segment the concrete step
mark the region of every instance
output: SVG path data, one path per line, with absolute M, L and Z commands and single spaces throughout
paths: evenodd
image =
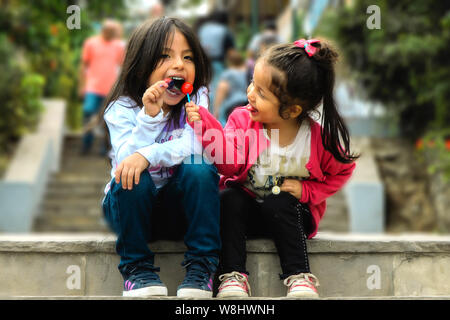
M 70 211 L 79 210 L 79 214 L 86 215 L 84 214 L 91 209 L 95 209 L 97 212 L 97 209 L 101 208 L 101 203 L 102 199 L 98 194 L 96 197 L 92 197 L 92 196 L 88 198 L 84 197 L 76 197 L 73 195 L 69 197 L 54 198 L 56 197 L 48 197 L 43 204 L 43 211 L 46 212 L 48 211 L 65 213 L 63 211 Z
M 426 299 L 432 297 L 447 298 L 450 293 L 450 236 L 413 234 L 407 235 L 368 235 L 325 233 L 319 233 L 316 238 L 308 241 L 311 270 L 320 280 L 319 293 L 323 299 L 350 299 L 355 297 L 377 299 L 388 297 L 395 299 Z M 115 235 L 108 234 L 0 234 L 0 264 L 2 268 L 0 275 L 0 296 L 41 297 L 108 297 L 105 299 L 115 299 L 122 293 L 122 278 L 117 269 L 119 258 L 115 252 Z M 279 260 L 273 242 L 269 240 L 252 240 L 247 243 L 247 266 L 250 272 L 250 283 L 254 297 L 284 297 L 287 289 L 278 278 L 280 271 Z M 161 267 L 160 277 L 168 287 L 170 296 L 176 295 L 176 289 L 183 279 L 184 271 L 180 264 L 186 249 L 182 242 L 160 241 L 149 245 L 156 254 L 156 265 Z
M 55 174 L 49 183 L 49 187 L 55 187 L 66 184 L 71 185 L 75 185 L 79 184 L 84 185 L 93 184 L 97 187 L 98 186 L 104 186 L 111 177 L 109 176 L 101 176 L 101 177 L 89 175 L 90 174 L 81 175 L 77 173 L 65 172 L 60 172 L 62 173 Z
M 40 216 L 35 219 L 33 229 L 36 232 L 105 232 L 109 232 L 109 229 L 106 224 L 103 217 L 99 216 L 66 215 L 65 215 L 54 214 L 50 215 Z
M 319 232 L 349 232 L 349 223 L 348 208 L 345 194 L 342 190 L 327 199 L 327 208 L 324 216 L 319 225 Z
M 53 175 L 48 183 L 44 199 L 40 205 L 39 211 L 35 218 L 33 231 L 40 232 L 105 232 L 107 229 L 103 220 L 103 214 L 101 208 L 101 202 L 104 195 L 105 184 L 110 180 L 110 173 L 109 160 L 104 157 L 98 156 L 95 150 L 99 150 L 98 146 L 102 143 L 100 138 L 95 138 L 92 154 L 80 156 L 81 144 L 81 135 L 70 135 L 65 137 L 64 142 L 64 151 L 62 155 L 62 164 L 60 172 Z
M 281 301 L 288 300 L 292 301 L 297 299 L 282 297 L 260 297 L 238 298 L 204 298 L 200 299 L 188 298 L 181 298 L 174 296 L 143 298 L 131 297 L 115 296 L 44 296 L 11 296 L 9 297 L 1 297 L 2 300 L 122 300 L 134 300 L 157 301 L 194 301 L 198 300 L 215 301 L 217 300 L 226 302 L 227 301 L 232 301 L 236 300 L 241 301 Z M 450 300 L 450 296 L 422 296 L 418 297 L 406 296 L 374 296 L 372 297 L 333 297 L 314 299 L 309 299 L 305 298 L 300 300 L 339 300 L 343 301 L 348 300 L 395 300 L 393 301 L 402 300 Z
M 47 187 L 46 193 L 46 197 L 52 197 L 63 198 L 72 196 L 81 197 L 98 197 L 103 194 L 106 183 L 111 179 L 108 177 L 97 179 L 93 179 L 89 177 L 71 176 L 66 176 L 55 179 L 51 179 Z
M 51 199 L 60 199 L 75 198 L 82 197 L 83 199 L 90 198 L 101 199 L 100 196 L 104 196 L 103 191 L 105 187 L 107 180 L 105 179 L 101 184 L 99 180 L 99 182 L 94 184 L 88 183 L 61 183 L 61 182 L 48 186 L 46 194 L 46 198 Z
M 47 209 L 45 215 L 41 215 L 37 217 L 55 217 L 53 216 L 67 218 L 80 216 L 83 217 L 94 217 L 98 218 L 103 216 L 103 213 L 99 203 L 96 207 L 91 207 L 84 209 L 86 210 L 81 210 L 77 207 L 69 208 L 63 208 L 63 210 L 58 209 L 60 208 L 51 209 Z

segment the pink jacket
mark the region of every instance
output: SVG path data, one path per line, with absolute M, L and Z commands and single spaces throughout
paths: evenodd
M 238 107 L 233 111 L 228 120 L 225 128 L 204 108 L 200 108 L 201 122 L 189 123 L 193 127 L 205 150 L 209 152 L 214 160 L 215 165 L 221 175 L 220 184 L 221 189 L 232 186 L 234 184 L 242 185 L 247 178 L 247 173 L 263 150 L 269 146 L 270 141 L 264 137 L 262 123 L 250 120 L 249 111 L 244 107 Z M 313 231 L 308 235 L 309 239 L 316 235 L 319 223 L 323 216 L 326 208 L 326 199 L 341 189 L 350 177 L 355 167 L 355 163 L 346 164 L 336 161 L 331 153 L 324 149 L 321 137 L 321 126 L 310 118 L 311 128 L 311 149 L 309 162 L 305 165 L 310 174 L 308 179 L 302 181 L 302 194 L 300 202 L 308 204 L 313 217 Z M 233 157 L 234 161 L 226 161 L 227 157 Z M 210 134 L 205 130 L 215 129 Z M 234 151 L 231 155 L 226 152 Z M 254 131 L 260 133 L 255 135 Z M 213 140 L 210 135 L 215 136 Z M 246 191 L 253 195 L 250 191 Z

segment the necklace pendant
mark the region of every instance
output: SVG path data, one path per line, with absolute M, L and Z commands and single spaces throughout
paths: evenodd
M 274 195 L 278 195 L 280 192 L 281 191 L 279 186 L 275 186 L 272 188 L 272 192 Z

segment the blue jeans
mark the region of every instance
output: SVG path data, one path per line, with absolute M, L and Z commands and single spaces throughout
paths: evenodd
M 145 170 L 141 175 L 139 184 L 133 186 L 133 190 L 123 190 L 121 183 L 116 184 L 114 179 L 111 183 L 111 188 L 104 199 L 103 206 L 105 217 L 109 225 L 117 235 L 116 251 L 121 258 L 119 269 L 126 264 L 146 260 L 154 264 L 154 254 L 146 244 L 158 240 L 179 240 L 183 239 L 187 249 L 185 253 L 185 261 L 205 257 L 217 265 L 221 244 L 219 227 L 220 221 L 220 205 L 218 185 L 219 178 L 216 168 L 212 165 L 203 163 L 199 164 L 189 164 L 181 163 L 174 174 L 163 188 L 157 190 L 149 173 Z
M 93 93 L 86 93 L 84 98 L 83 111 L 83 123 L 86 124 L 90 119 L 94 115 L 98 113 L 103 103 L 105 96 L 100 95 Z M 90 150 L 94 140 L 94 135 L 92 131 L 88 131 L 83 135 L 82 142 L 83 143 L 82 148 L 82 152 L 87 152 Z M 103 147 L 101 151 L 100 149 L 100 153 L 106 153 Z

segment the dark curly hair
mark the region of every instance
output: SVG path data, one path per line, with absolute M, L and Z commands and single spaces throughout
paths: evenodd
M 282 44 L 274 46 L 267 50 L 260 58 L 274 69 L 271 76 L 271 91 L 276 95 L 280 102 L 279 113 L 282 118 L 286 120 L 288 107 L 294 105 L 300 105 L 303 110 L 297 119 L 300 123 L 319 107 L 321 103 L 323 107 L 322 126 L 322 139 L 324 147 L 339 161 L 343 163 L 349 163 L 357 159 L 360 155 L 351 154 L 349 132 L 343 120 L 337 110 L 333 94 L 335 79 L 334 65 L 338 58 L 338 54 L 327 41 L 322 40 L 312 45 L 318 49 L 312 57 L 308 56 L 304 49 L 293 44 Z M 343 149 L 340 143 L 341 138 L 343 143 Z

